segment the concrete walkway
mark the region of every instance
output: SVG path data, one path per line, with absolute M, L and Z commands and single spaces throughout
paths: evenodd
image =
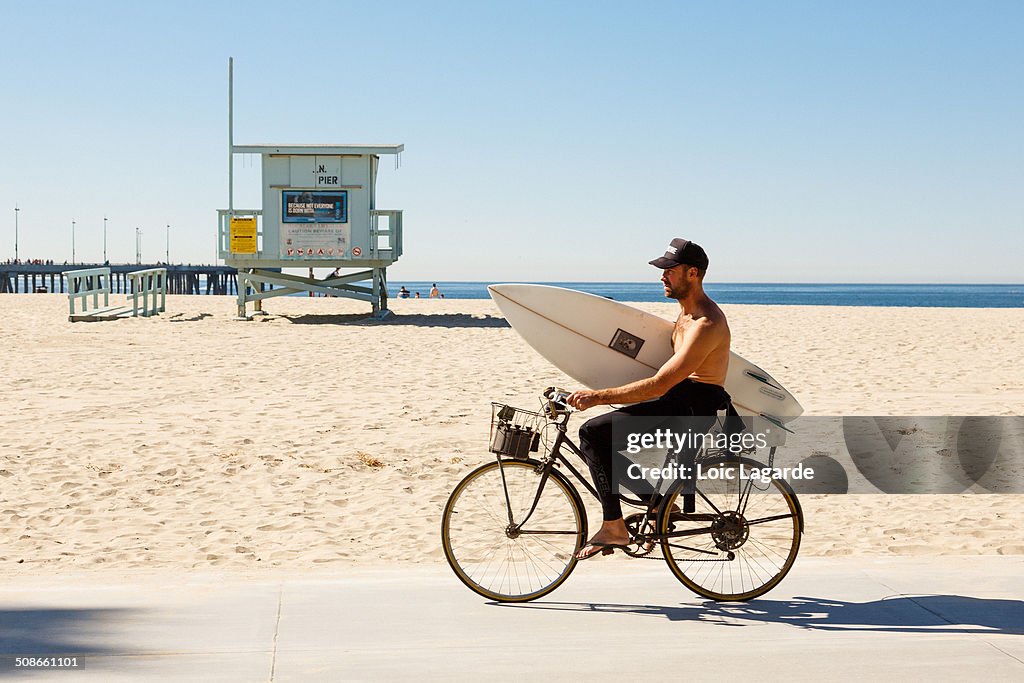
M 512 607 L 488 603 L 462 586 L 446 566 L 368 569 L 306 575 L 120 574 L 99 572 L 76 576 L 6 578 L 0 591 L 0 679 L 57 680 L 223 680 L 228 681 L 391 680 L 406 676 L 431 680 L 528 680 L 537 676 L 582 679 L 747 677 L 751 680 L 874 679 L 879 678 L 1024 680 L 1024 557 L 901 559 L 801 558 L 783 584 L 760 600 L 744 604 L 715 604 L 688 593 L 660 562 L 595 560 L 581 565 L 567 583 L 542 601 Z M 76 671 L 15 671 L 13 655 L 75 654 L 84 667 Z

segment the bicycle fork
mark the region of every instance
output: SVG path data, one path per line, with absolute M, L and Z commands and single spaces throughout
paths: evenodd
M 545 461 L 536 468 L 540 473 L 541 478 L 531 506 L 523 518 L 518 522 L 514 519 L 512 507 L 503 465 L 503 460 L 499 457 L 498 459 L 509 524 L 506 531 L 511 539 L 523 533 L 532 533 L 521 529 L 534 513 L 542 496 L 553 466 L 560 456 L 560 449 L 565 440 L 564 428 L 559 428 L 558 433 Z M 579 473 L 567 462 L 563 461 L 576 476 L 580 477 Z M 567 442 L 571 447 L 573 443 Z M 579 453 L 574 447 L 575 452 Z
M 541 478 L 538 488 L 531 506 L 523 519 L 517 523 L 513 517 L 512 507 L 503 465 L 503 460 L 498 458 L 501 477 L 509 525 L 507 531 L 512 538 L 520 533 L 520 529 L 529 519 L 535 511 L 548 479 L 550 470 L 550 464 L 541 467 Z

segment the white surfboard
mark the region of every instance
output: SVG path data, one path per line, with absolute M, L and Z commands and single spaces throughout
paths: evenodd
M 673 322 L 622 303 L 579 291 L 544 285 L 518 284 L 496 284 L 488 287 L 491 297 L 514 330 L 535 350 L 566 374 L 590 388 L 609 388 L 652 376 L 672 355 L 671 337 Z M 731 353 L 725 388 L 729 392 L 740 415 L 763 415 L 784 423 L 802 415 L 803 409 L 793 395 L 766 372 L 735 353 Z

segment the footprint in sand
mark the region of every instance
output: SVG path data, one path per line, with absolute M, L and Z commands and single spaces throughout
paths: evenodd
M 911 555 L 934 554 L 935 547 L 921 544 L 908 544 L 906 545 L 889 545 L 888 550 L 892 553 L 898 555 Z
M 1018 545 L 1008 545 L 997 548 L 997 554 L 1002 555 L 1024 555 L 1024 545 Z

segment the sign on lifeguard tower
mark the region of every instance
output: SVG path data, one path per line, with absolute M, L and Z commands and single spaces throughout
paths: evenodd
M 258 312 L 264 299 L 300 292 L 308 292 L 369 301 L 376 317 L 387 313 L 386 268 L 397 260 L 402 254 L 402 211 L 377 209 L 375 194 L 380 156 L 401 154 L 404 145 L 233 145 L 233 116 L 229 114 L 229 208 L 219 210 L 218 253 L 225 263 L 239 270 L 238 317 L 247 318 L 246 304 L 251 301 Z M 233 205 L 233 167 L 235 154 L 260 154 L 262 165 L 262 209 L 236 209 Z M 282 273 L 283 268 L 308 268 L 311 274 L 313 266 L 339 269 L 361 269 L 320 279 Z
M 255 216 L 248 217 L 234 217 L 230 219 L 230 252 L 233 254 L 257 254 L 257 237 L 258 231 L 257 224 L 257 220 Z

